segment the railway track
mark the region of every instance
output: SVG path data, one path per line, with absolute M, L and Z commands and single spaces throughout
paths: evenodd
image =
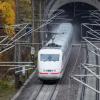
M 73 46 L 72 49 L 71 54 L 68 61 L 67 66 L 65 70 L 65 72 L 61 80 L 54 82 L 42 82 L 38 79 L 37 74 L 37 72 L 35 72 L 31 79 L 28 83 L 17 96 L 13 99 L 11 100 L 64 100 L 68 99 L 69 100 L 68 98 L 72 97 L 71 96 L 69 97 L 70 91 L 69 93 L 69 89 L 71 89 L 69 81 L 69 75 L 72 69 L 73 69 L 73 65 L 75 68 L 74 64 L 76 63 L 76 58 L 80 56 L 78 56 L 79 54 L 80 53 L 76 51 L 79 51 L 80 47 L 81 46 Z M 77 64 L 78 64 L 82 61 L 78 58 Z M 69 99 L 71 100 L 75 100 L 74 97 L 73 99 Z
M 62 79 L 60 88 L 55 100 L 77 100 L 78 91 L 79 85 L 80 84 L 76 84 L 78 83 L 70 79 L 70 74 L 74 71 L 74 73 L 80 72 L 78 71 L 80 70 L 77 68 L 75 67 L 78 67 L 80 63 L 85 60 L 83 58 L 84 54 L 83 47 L 81 48 L 80 49 L 81 45 L 77 45 L 73 47 L 73 52 L 71 56 L 67 65 L 66 72 L 65 70 L 66 73 L 64 75 L 63 79 Z M 76 70 L 74 69 L 78 69 L 78 70 Z

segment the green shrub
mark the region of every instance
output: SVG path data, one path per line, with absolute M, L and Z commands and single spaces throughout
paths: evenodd
M 9 82 L 4 80 L 0 80 L 0 90 L 10 89 L 12 87 L 9 83 Z

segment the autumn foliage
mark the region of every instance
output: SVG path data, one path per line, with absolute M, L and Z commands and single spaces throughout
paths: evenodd
M 16 14 L 15 16 L 15 0 L 1 0 L 0 3 L 0 14 L 2 22 L 2 24 L 4 27 L 4 32 L 10 37 L 14 36 L 15 32 L 13 27 L 10 25 L 14 25 L 15 23 L 16 16 L 15 18 Z M 7 26 L 8 26 L 8 27 L 7 28 Z
M 10 38 L 9 39 L 15 35 L 15 32 L 14 27 L 11 26 L 14 25 L 16 20 L 15 21 L 16 17 L 15 10 L 16 12 L 15 5 L 15 0 L 0 0 L 0 35 L 8 35 Z M 13 60 L 14 56 L 13 58 L 12 52 L 15 52 L 13 50 L 11 51 L 11 50 L 4 53 L 0 54 L 0 62 L 4 61 L 8 61 Z M 5 67 L 1 66 L 0 69 L 0 73 L 1 75 L 4 74 L 4 73 L 7 69 L 7 67 Z M 1 28 L 2 27 L 4 28 Z

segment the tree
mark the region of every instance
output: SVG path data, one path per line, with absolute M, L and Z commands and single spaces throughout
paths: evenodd
M 9 37 L 13 37 L 15 35 L 15 31 L 13 27 L 10 26 L 15 24 L 16 17 L 15 12 L 15 5 L 14 0 L 3 0 L 1 1 L 0 2 L 0 9 L 2 17 L 2 23 L 4 24 L 5 28 L 4 27 L 4 31 Z M 8 27 L 5 26 L 7 26 L 8 24 Z

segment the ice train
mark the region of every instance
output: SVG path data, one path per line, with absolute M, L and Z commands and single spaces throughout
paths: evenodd
M 49 80 L 56 79 L 60 79 L 62 76 L 66 66 L 66 62 L 68 58 L 71 47 L 73 35 L 73 27 L 72 23 L 63 23 L 61 24 L 57 27 L 56 28 L 53 32 L 58 34 L 54 35 L 54 38 L 49 40 L 44 47 L 39 50 L 38 55 L 38 75 L 40 79 L 48 79 L 46 80 L 51 79 Z

